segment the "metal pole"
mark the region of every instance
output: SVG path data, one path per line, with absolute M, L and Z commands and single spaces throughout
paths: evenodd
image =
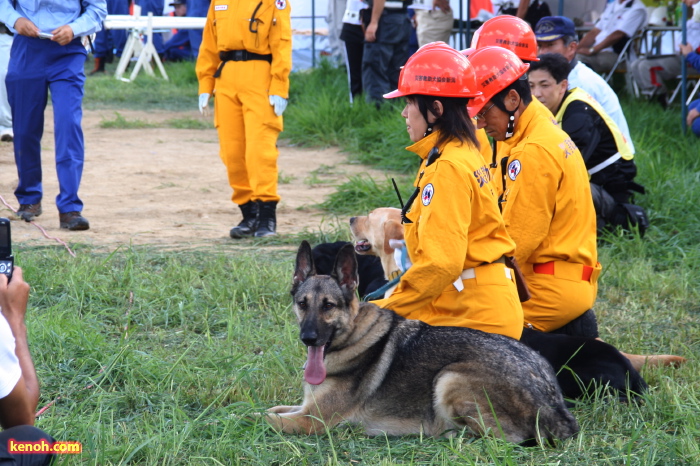
M 461 50 L 465 48 L 464 46 L 463 29 L 463 2 L 460 0 L 459 5 L 459 20 L 458 24 L 459 38 L 457 45 L 458 45 L 458 49 Z
M 687 123 L 686 119 L 687 109 L 687 66 L 685 57 L 682 57 L 682 79 L 681 100 L 682 110 L 681 114 L 682 118 L 682 127 L 684 134 L 687 130 Z M 687 45 L 687 21 L 688 9 L 685 3 L 682 6 L 682 43 Z
M 471 12 L 470 4 L 470 0 L 467 0 L 467 6 L 466 10 L 467 12 L 466 33 L 466 46 L 461 49 L 467 48 L 470 44 L 471 26 L 471 19 L 470 10 Z
M 316 64 L 315 49 L 315 0 L 312 0 L 311 4 L 312 8 L 312 19 L 311 36 L 312 44 L 311 42 L 312 60 L 312 68 L 315 68 Z
M 563 12 L 564 6 L 564 0 L 559 0 L 558 9 L 558 16 L 564 16 Z

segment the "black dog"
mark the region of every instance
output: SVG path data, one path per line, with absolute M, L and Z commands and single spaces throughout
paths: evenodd
M 639 373 L 632 366 L 629 360 L 613 346 L 598 339 L 542 332 L 525 328 L 520 341 L 541 354 L 554 368 L 558 382 L 566 398 L 577 399 L 594 391 L 597 385 L 616 390 L 619 401 L 628 402 L 628 392 L 634 399 L 647 389 L 647 384 Z
M 356 254 L 358 265 L 359 280 L 358 291 L 361 299 L 370 293 L 384 286 L 387 282 L 384 276 L 381 263 L 379 258 L 375 256 L 361 255 Z M 316 268 L 318 274 L 326 275 L 330 275 L 337 255 L 342 247 L 347 244 L 353 244 L 345 241 L 339 241 L 332 243 L 323 243 L 318 245 L 312 249 L 313 258 Z

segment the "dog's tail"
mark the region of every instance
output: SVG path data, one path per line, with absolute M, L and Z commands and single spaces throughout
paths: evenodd
M 635 369 L 639 371 L 644 367 L 658 367 L 665 366 L 678 367 L 687 362 L 687 359 L 680 356 L 672 355 L 638 355 L 621 352 L 630 362 Z

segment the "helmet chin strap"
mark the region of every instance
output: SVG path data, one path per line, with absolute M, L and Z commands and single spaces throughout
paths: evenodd
M 429 123 L 428 123 L 426 131 L 423 136 L 424 137 L 425 137 L 432 133 L 433 129 L 433 124 Z

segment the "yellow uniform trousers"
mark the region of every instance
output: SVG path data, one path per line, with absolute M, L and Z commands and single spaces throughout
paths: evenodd
M 458 291 L 452 283 L 430 304 L 405 317 L 412 319 L 417 319 L 434 326 L 456 326 L 472 328 L 486 332 L 505 335 L 515 339 L 520 339 L 522 331 L 523 314 L 514 279 L 514 273 L 503 264 L 493 263 L 474 268 L 475 278 L 461 280 L 464 290 Z
M 222 67 L 221 77 L 216 80 L 215 108 L 215 122 L 220 142 L 220 156 L 227 169 L 229 182 L 233 191 L 232 200 L 235 204 L 242 205 L 252 200 L 259 200 L 265 202 L 281 200 L 277 192 L 278 171 L 277 164 L 278 150 L 276 145 L 278 136 L 283 128 L 283 116 L 276 116 L 269 100 L 268 91 L 271 79 L 270 64 L 262 59 L 248 61 L 229 61 Z
M 547 265 L 553 266 L 553 274 L 534 273 L 532 264 L 526 264 L 522 271 L 532 296 L 528 301 L 522 303 L 525 319 L 525 325 L 540 331 L 548 332 L 557 330 L 580 316 L 585 311 L 592 308 L 597 296 L 597 279 L 602 268 L 599 263 L 593 267 L 588 280 L 582 279 L 583 265 L 560 261 L 555 261 Z

